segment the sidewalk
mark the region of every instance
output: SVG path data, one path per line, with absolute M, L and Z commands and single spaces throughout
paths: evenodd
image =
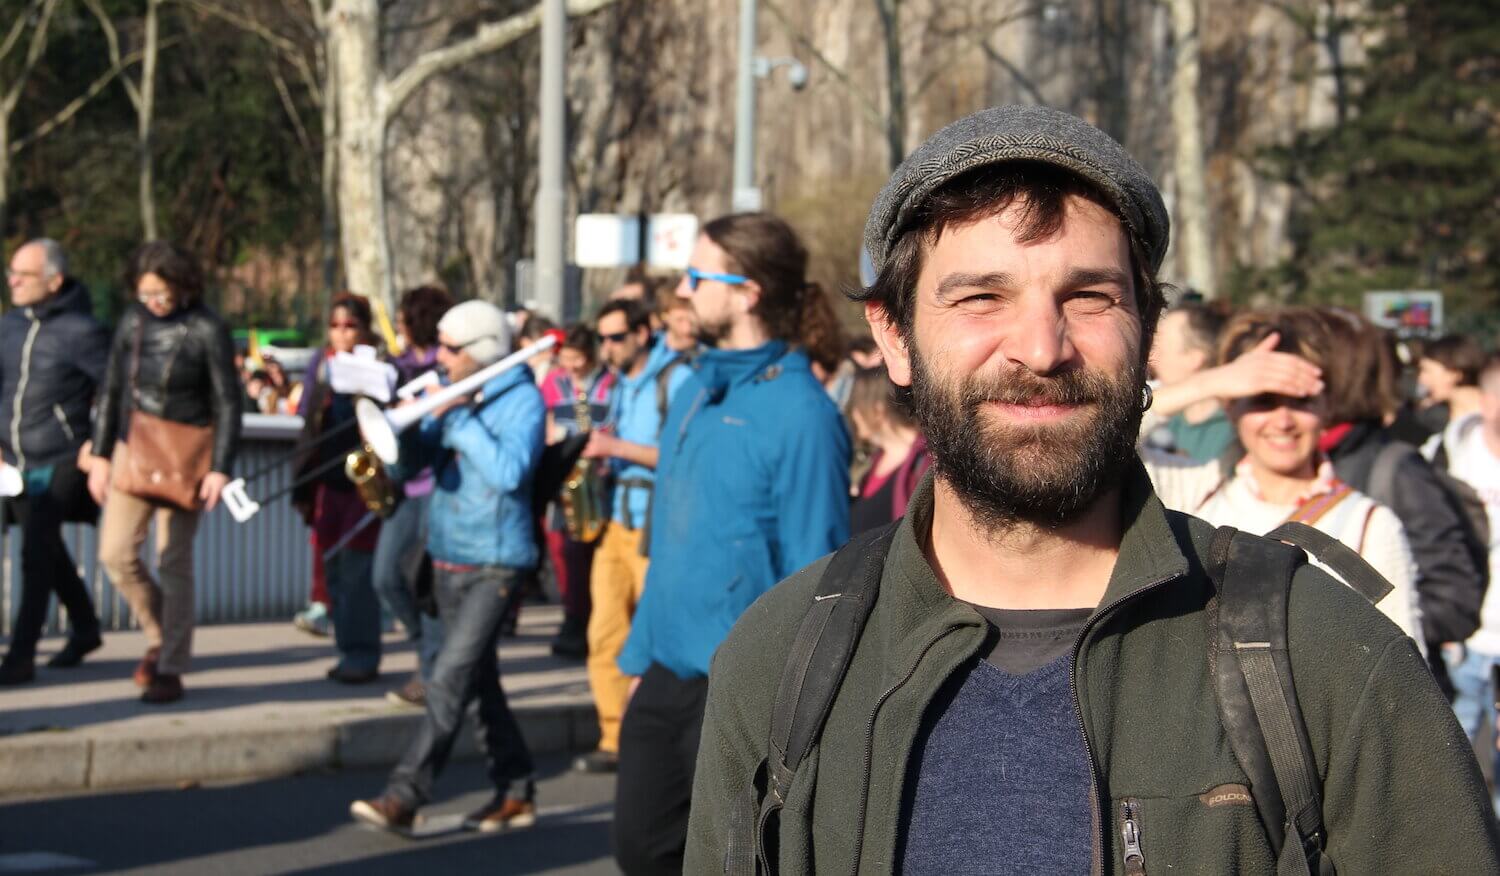
M 193 670 L 185 676 L 186 698 L 168 706 L 145 706 L 129 677 L 146 645 L 140 632 L 106 634 L 105 646 L 74 670 L 47 670 L 44 661 L 63 644 L 60 637 L 44 641 L 36 683 L 0 690 L 0 794 L 163 785 L 229 778 L 278 776 L 312 769 L 394 764 L 423 714 L 417 709 L 386 703 L 384 692 L 401 684 L 415 670 L 415 652 L 401 635 L 387 635 L 381 680 L 370 685 L 344 686 L 324 678 L 334 661 L 331 639 L 315 638 L 294 629 L 289 622 L 201 627 L 195 633 Z M 501 676 L 511 704 L 534 753 L 587 750 L 597 743 L 597 726 L 582 662 L 554 659 L 547 646 L 561 619 L 560 607 L 528 605 L 523 611 L 519 637 L 501 640 Z M 454 757 L 477 754 L 471 730 L 467 728 Z

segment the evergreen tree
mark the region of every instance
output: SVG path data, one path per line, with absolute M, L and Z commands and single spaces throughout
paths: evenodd
M 1356 303 L 1360 292 L 1379 289 L 1433 288 L 1445 292 L 1450 309 L 1473 312 L 1500 306 L 1500 54 L 1500 4 L 1493 0 L 1369 0 L 1366 17 L 1354 23 L 1356 30 L 1374 38 L 1363 64 L 1348 71 L 1353 96 L 1350 116 L 1328 130 L 1302 135 L 1279 155 L 1283 169 L 1302 195 L 1292 217 L 1294 256 L 1286 274 L 1306 297 Z

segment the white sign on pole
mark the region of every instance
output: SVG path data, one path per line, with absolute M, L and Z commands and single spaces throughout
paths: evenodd
M 681 270 L 688 267 L 690 256 L 698 234 L 698 218 L 692 214 L 652 214 L 648 220 L 647 261 L 651 267 L 669 268 Z
M 1386 291 L 1366 292 L 1364 296 L 1364 315 L 1378 326 L 1394 330 L 1403 335 L 1436 335 L 1441 333 L 1443 325 L 1443 296 L 1440 291 Z
M 636 264 L 639 258 L 641 229 L 639 218 L 633 215 L 599 214 L 580 214 L 575 221 L 575 262 L 578 266 L 595 268 L 618 267 Z

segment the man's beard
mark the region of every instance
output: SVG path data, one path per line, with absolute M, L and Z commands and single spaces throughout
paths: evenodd
M 931 372 L 912 343 L 912 413 L 926 438 L 936 472 L 955 492 L 978 524 L 988 529 L 999 529 L 1021 522 L 1053 527 L 1075 520 L 1121 482 L 1128 464 L 1134 459 L 1142 413 L 1143 363 L 1133 360 L 1117 378 L 1102 372 L 1071 370 L 1042 378 L 1020 365 L 1001 375 L 972 374 L 955 386 L 942 384 Z M 1083 406 L 1064 421 L 1045 424 L 997 423 L 983 411 L 990 402 L 1006 404 L 1046 404 Z

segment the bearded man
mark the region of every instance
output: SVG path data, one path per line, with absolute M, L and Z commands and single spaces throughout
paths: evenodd
M 1314 852 L 1342 872 L 1496 872 L 1499 840 L 1471 751 L 1412 642 L 1358 593 L 1310 565 L 1295 566 L 1285 620 L 1288 658 L 1321 791 L 1321 828 L 1302 846 L 1257 809 L 1262 798 L 1228 743 L 1208 658 L 1216 592 L 1208 572 L 1212 527 L 1162 507 L 1135 452 L 1151 337 L 1163 301 L 1157 275 L 1168 245 L 1168 216 L 1155 184 L 1119 144 L 1077 118 L 1043 107 L 1003 107 L 971 115 L 936 134 L 898 169 L 872 209 L 865 238 L 879 277 L 861 296 L 893 382 L 907 392 L 933 457 L 933 472 L 912 498 L 906 519 L 858 561 L 879 585 L 820 724 L 781 720 L 788 677 L 804 691 L 838 664 L 805 659 L 804 619 L 834 622 L 846 592 L 823 589 L 827 558 L 792 576 L 749 608 L 717 653 L 712 667 L 690 822 L 686 872 L 783 873 L 1026 873 L 1305 872 Z

